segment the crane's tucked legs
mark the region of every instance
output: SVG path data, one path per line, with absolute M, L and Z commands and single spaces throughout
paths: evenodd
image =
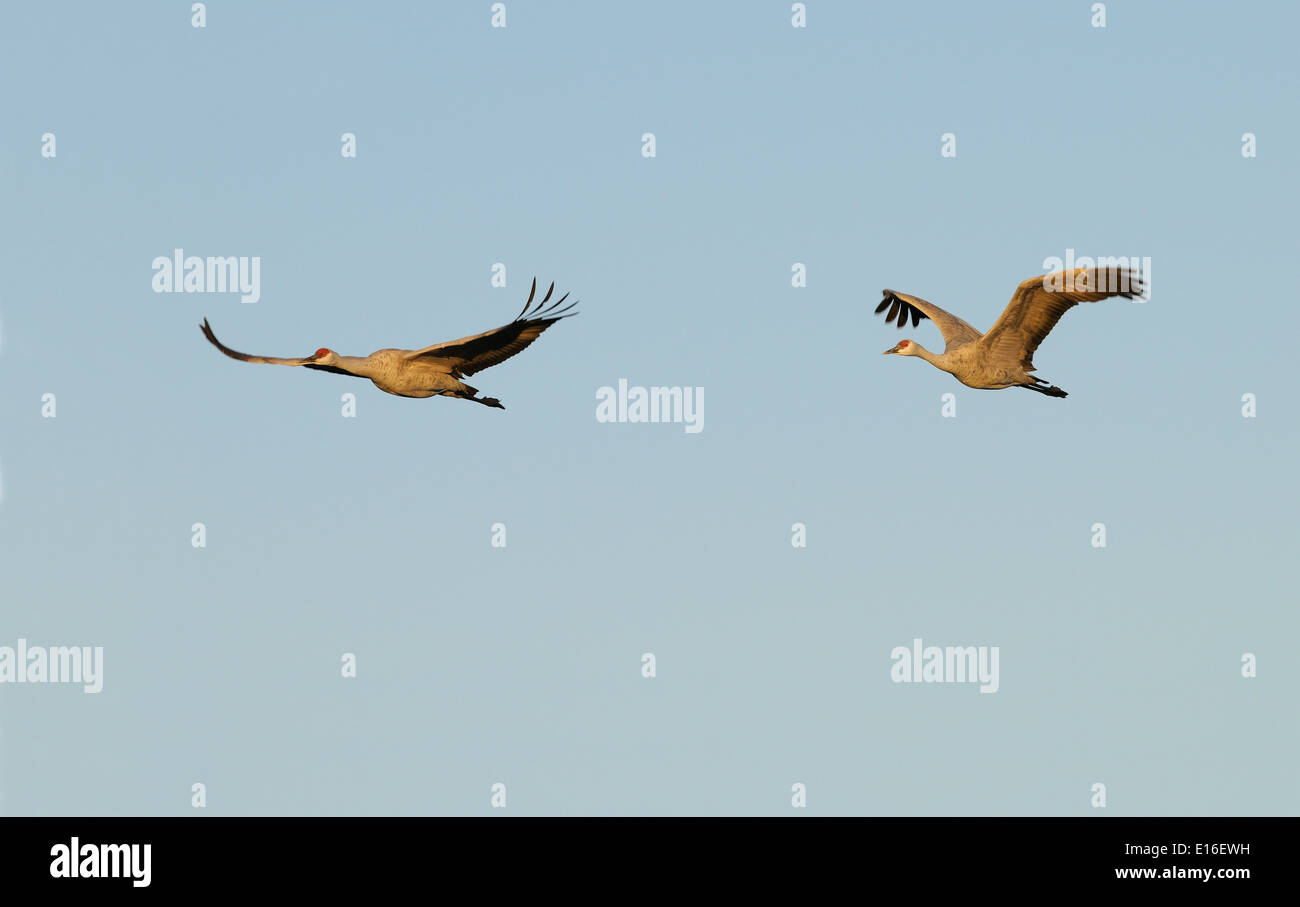
M 1068 396 L 1067 392 L 1054 385 L 1047 387 L 1040 386 L 1040 384 L 1026 383 L 1018 386 L 1044 394 L 1049 396 L 1063 398 Z M 1041 379 L 1033 379 L 1037 382 Z
M 457 395 L 464 399 L 491 407 L 505 409 L 497 398 L 484 397 L 480 397 L 469 395 Z

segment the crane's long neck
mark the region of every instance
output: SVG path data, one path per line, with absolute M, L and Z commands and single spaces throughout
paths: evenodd
M 910 344 L 914 349 L 913 355 L 919 356 L 941 370 L 950 371 L 945 355 L 932 353 L 914 341 Z
M 338 367 L 360 377 L 373 378 L 375 371 L 374 364 L 369 357 L 343 356 L 338 356 Z

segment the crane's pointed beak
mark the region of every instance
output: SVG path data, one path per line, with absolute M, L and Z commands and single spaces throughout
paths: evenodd
M 896 346 L 883 352 L 884 355 L 897 353 L 899 350 L 899 346 Z

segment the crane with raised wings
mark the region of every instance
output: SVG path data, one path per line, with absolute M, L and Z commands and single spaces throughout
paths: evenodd
M 885 289 L 883 301 L 874 309 L 877 315 L 889 307 L 886 323 L 894 322 L 902 330 L 910 320 L 914 328 L 924 319 L 933 320 L 947 342 L 943 354 L 932 353 L 914 341 L 904 339 L 884 353 L 921 357 L 968 387 L 980 389 L 1026 388 L 1053 397 L 1067 397 L 1066 391 L 1030 374 L 1034 370 L 1033 353 L 1067 310 L 1078 304 L 1095 302 L 1112 297 L 1133 298 L 1145 294 L 1140 275 L 1132 271 L 1082 268 L 1029 278 L 1020 284 L 997 322 L 984 335 L 961 319 L 923 299 Z
M 254 356 L 236 351 L 219 342 L 206 318 L 201 326 L 206 339 L 225 355 L 239 361 L 296 366 L 370 379 L 380 390 L 395 395 L 417 398 L 448 396 L 472 401 L 486 406 L 505 409 L 497 398 L 477 396 L 478 390 L 459 380 L 502 362 L 522 351 L 553 323 L 578 313 L 572 310 L 578 301 L 563 306 L 568 294 L 547 306 L 555 287 L 553 282 L 542 300 L 533 306 L 536 290 L 535 277 L 527 302 L 515 320 L 503 326 L 475 335 L 414 350 L 381 349 L 365 357 L 342 356 L 327 348 L 319 348 L 311 357 L 285 358 Z

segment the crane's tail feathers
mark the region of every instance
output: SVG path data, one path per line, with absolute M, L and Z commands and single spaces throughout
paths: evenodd
M 1038 384 L 1030 383 L 1026 383 L 1019 386 L 1048 396 L 1062 398 L 1068 396 L 1067 392 L 1054 385 L 1043 387 Z M 1039 381 L 1042 379 L 1033 379 Z

